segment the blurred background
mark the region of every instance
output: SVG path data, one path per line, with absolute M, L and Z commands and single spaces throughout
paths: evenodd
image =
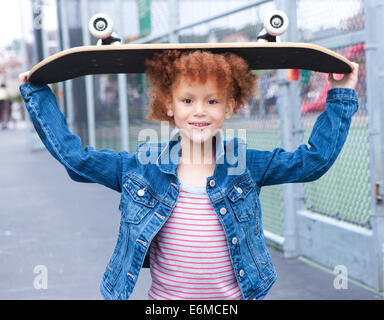
M 96 186 L 77 184 L 70 181 L 61 167 L 47 155 L 32 127 L 18 93 L 18 74 L 31 68 L 40 61 L 57 52 L 76 46 L 96 44 L 97 40 L 88 32 L 88 20 L 94 13 L 107 13 L 114 21 L 115 30 L 125 43 L 235 42 L 254 41 L 262 28 L 263 16 L 272 9 L 284 10 L 290 19 L 288 30 L 282 37 L 282 41 L 314 43 L 335 51 L 360 64 L 358 88 L 359 110 L 353 119 L 348 138 L 340 156 L 327 174 L 317 181 L 305 184 L 294 184 L 266 187 L 261 192 L 264 230 L 270 247 L 276 254 L 276 261 L 281 261 L 281 274 L 290 261 L 307 264 L 311 268 L 301 274 L 309 291 L 295 294 L 293 282 L 279 285 L 272 298 L 330 298 L 337 292 L 336 298 L 382 298 L 384 290 L 384 241 L 383 182 L 384 128 L 383 63 L 384 45 L 383 30 L 384 7 L 380 1 L 358 0 L 279 0 L 273 1 L 223 0 L 0 0 L 0 16 L 5 27 L 0 38 L 0 93 L 1 109 L 0 240 L 0 298 L 99 298 L 97 287 L 109 255 L 112 251 L 118 224 L 117 202 L 108 207 L 106 201 L 118 201 L 118 196 Z M 146 120 L 147 86 L 144 74 L 86 76 L 52 85 L 62 111 L 66 116 L 69 128 L 82 139 L 83 145 L 136 152 L 139 130 L 151 128 L 160 133 L 160 125 Z M 330 87 L 325 74 L 300 70 L 254 70 L 258 80 L 253 97 L 239 113 L 226 122 L 224 128 L 245 129 L 248 147 L 266 150 L 282 147 L 294 151 L 299 144 L 306 143 L 316 118 L 324 110 L 327 91 Z M 373 294 L 369 297 L 358 291 L 354 296 L 338 295 L 334 280 L 339 275 L 337 266 L 345 267 L 343 275 L 356 286 Z M 53 283 L 46 291 L 33 288 L 33 266 L 38 265 L 38 260 L 50 270 Z M 324 284 L 321 275 L 315 276 L 310 273 L 315 270 L 330 274 L 329 283 Z M 146 278 L 134 297 L 143 297 Z M 66 230 L 57 218 L 66 219 Z M 105 217 L 111 220 L 111 226 L 106 226 Z M 291 271 L 287 277 L 301 276 Z M 48 234 L 61 241 L 59 246 Z M 95 215 L 101 224 L 95 227 Z

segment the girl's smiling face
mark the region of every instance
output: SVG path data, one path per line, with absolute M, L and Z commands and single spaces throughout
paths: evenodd
M 172 87 L 172 99 L 169 103 L 167 112 L 168 116 L 173 117 L 177 128 L 179 129 L 182 139 L 189 141 L 193 144 L 202 144 L 207 141 L 211 141 L 211 138 L 222 128 L 224 121 L 229 119 L 233 112 L 235 102 L 234 99 L 229 99 L 224 91 L 219 89 L 216 79 L 209 77 L 205 83 L 193 81 L 181 75 Z

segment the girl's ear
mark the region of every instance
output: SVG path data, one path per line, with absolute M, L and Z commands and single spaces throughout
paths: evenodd
M 224 116 L 226 120 L 229 120 L 233 113 L 233 112 L 235 105 L 235 101 L 233 98 L 229 100 L 227 105 L 225 109 L 225 114 Z
M 167 115 L 170 117 L 174 116 L 173 115 L 172 107 L 172 103 L 170 102 L 168 102 L 167 109 Z

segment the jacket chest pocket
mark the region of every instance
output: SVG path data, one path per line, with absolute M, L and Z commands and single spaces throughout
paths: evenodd
M 227 195 L 230 201 L 230 204 L 239 222 L 249 221 L 254 213 L 257 207 L 257 196 L 255 186 L 255 182 L 249 177 L 239 182 L 234 184 L 229 191 Z
M 155 194 L 148 184 L 140 180 L 132 178 L 128 178 L 123 185 L 123 190 L 119 208 L 122 213 L 122 218 L 126 221 L 132 223 L 137 224 L 155 207 L 158 202 L 158 200 Z

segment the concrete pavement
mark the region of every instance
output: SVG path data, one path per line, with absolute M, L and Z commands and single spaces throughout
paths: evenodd
M 31 135 L 36 135 L 29 127 L 22 129 L 11 129 L 0 132 L 0 299 L 102 299 L 99 290 L 99 285 L 104 269 L 113 250 L 118 230 L 120 212 L 117 209 L 119 201 L 119 194 L 102 186 L 75 182 L 69 178 L 64 168 L 45 150 L 31 152 Z M 347 289 L 335 289 L 333 283 L 336 276 L 305 262 L 301 259 L 284 259 L 283 254 L 271 247 L 271 255 L 278 274 L 278 280 L 265 299 L 383 299 L 383 295 L 378 294 L 349 281 Z M 131 299 L 146 299 L 146 293 L 150 285 L 149 269 L 144 269 L 140 275 L 137 285 Z M 47 289 L 35 289 L 39 287 L 42 271 L 47 273 Z

